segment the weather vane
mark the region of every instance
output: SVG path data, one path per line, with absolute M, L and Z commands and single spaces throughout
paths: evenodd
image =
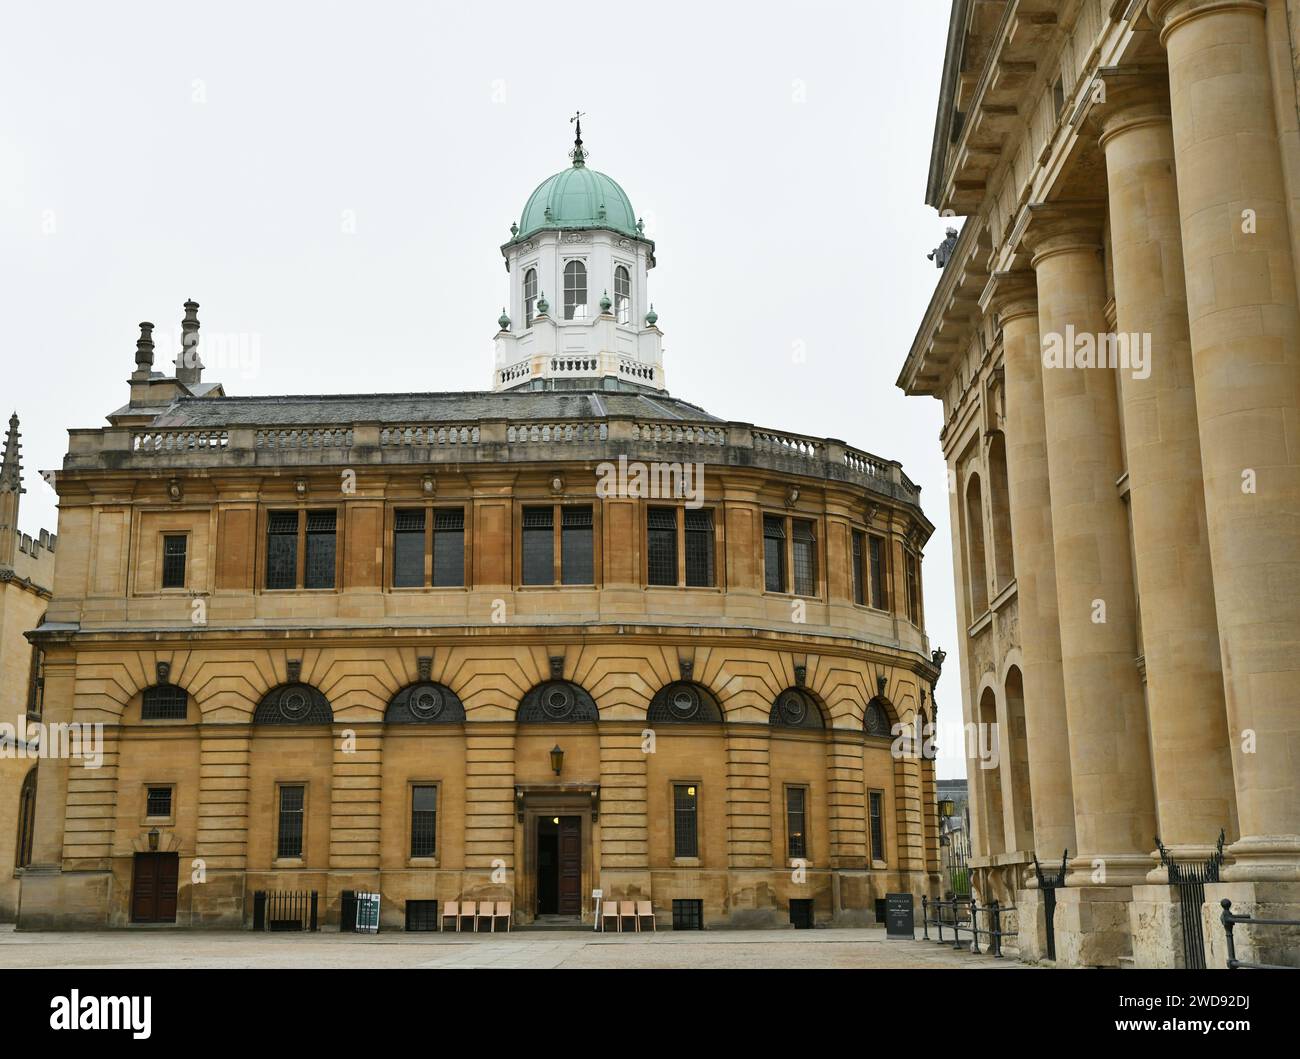
M 575 166 L 582 166 L 587 153 L 583 147 L 581 135 L 581 117 L 585 116 L 584 112 L 578 111 L 568 120 L 576 126 L 574 149 L 569 153 Z

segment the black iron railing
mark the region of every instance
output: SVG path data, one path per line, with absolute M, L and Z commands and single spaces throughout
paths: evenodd
M 1167 868 L 1169 885 L 1178 891 L 1180 919 L 1184 953 L 1184 966 L 1189 969 L 1206 969 L 1202 917 L 1205 884 L 1219 882 L 1219 871 L 1224 859 L 1223 851 L 1225 832 L 1221 829 L 1215 851 L 1210 857 L 1201 862 L 1183 863 L 1174 860 L 1157 835 L 1155 840 L 1162 864 Z
M 1004 929 L 1007 914 L 1018 911 L 1015 906 L 1002 906 L 996 899 L 981 907 L 975 896 L 954 896 L 950 898 L 931 901 L 927 895 L 922 895 L 923 940 L 934 940 L 940 943 L 948 943 L 943 932 L 947 926 L 953 933 L 952 946 L 954 950 L 966 950 L 976 954 L 987 954 L 1000 959 L 1003 955 L 1002 938 L 1017 937 L 1018 931 Z M 930 939 L 929 930 L 931 926 L 936 928 L 938 937 Z M 983 951 L 980 946 L 980 938 L 989 939 Z M 969 933 L 970 938 L 963 943 L 962 931 Z M 980 926 L 980 916 L 985 916 L 986 927 Z
M 1248 924 L 1252 926 L 1265 926 L 1300 927 L 1300 920 L 1274 919 L 1256 919 L 1248 914 L 1239 915 L 1231 912 L 1231 900 L 1224 898 L 1220 903 L 1223 910 L 1220 918 L 1225 930 L 1227 953 L 1226 969 L 1297 969 L 1291 966 L 1283 965 L 1257 963 L 1237 960 L 1233 930 L 1234 926 L 1240 924 Z
M 318 931 L 318 891 L 255 891 L 254 896 L 253 929 L 257 931 Z
M 1054 961 L 1056 958 L 1055 943 L 1054 916 L 1056 904 L 1056 889 L 1064 887 L 1068 854 L 1068 849 L 1063 850 L 1061 864 L 1059 870 L 1049 877 L 1044 873 L 1035 853 L 1033 860 L 1036 877 L 1043 900 L 1045 923 L 1047 958 Z

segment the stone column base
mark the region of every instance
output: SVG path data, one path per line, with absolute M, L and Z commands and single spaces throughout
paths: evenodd
M 1017 935 L 1016 940 L 1020 961 L 1030 963 L 1038 963 L 1049 959 L 1047 940 L 1047 924 L 1044 892 L 1036 887 L 1017 890 L 1015 897 L 1017 913 Z M 1054 914 L 1059 927 L 1059 910 Z
M 1183 968 L 1187 966 L 1182 924 L 1182 905 L 1180 891 L 1168 885 L 1152 884 L 1132 887 L 1133 898 L 1129 908 L 1129 922 L 1132 939 L 1133 966 L 1140 968 Z
M 1055 938 L 1058 966 L 1077 967 L 1119 967 L 1121 958 L 1133 955 L 1128 910 L 1133 888 L 1126 886 L 1107 886 L 1067 887 L 1056 890 L 1056 913 Z
M 1205 887 L 1205 903 L 1202 909 L 1202 925 L 1207 970 L 1226 968 L 1228 958 L 1225 929 L 1221 920 L 1222 913 L 1221 900 L 1229 899 L 1233 915 L 1250 915 L 1257 919 L 1279 919 L 1300 920 L 1300 882 L 1285 881 L 1209 883 Z M 1256 926 L 1237 924 L 1233 929 L 1235 956 L 1240 961 L 1300 968 L 1300 926 Z

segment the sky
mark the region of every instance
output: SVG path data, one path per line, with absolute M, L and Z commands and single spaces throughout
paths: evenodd
M 185 299 L 199 301 L 203 340 L 220 333 L 241 352 L 206 372 L 234 395 L 488 389 L 496 324 L 508 288 L 500 248 L 534 186 L 568 164 L 573 113 L 581 109 L 589 165 L 621 183 L 657 245 L 649 292 L 660 318 L 669 391 L 727 419 L 835 439 L 903 463 L 936 530 L 925 549 L 924 590 L 929 638 L 958 662 L 940 402 L 904 396 L 894 383 L 940 273 L 926 257 L 950 223 L 923 203 L 949 13 L 948 0 L 551 6 L 507 2 L 51 3 L 7 6 L 0 51 L 0 255 L 0 315 L 6 332 L 0 411 L 21 416 L 26 487 L 20 523 L 26 533 L 56 527 L 56 496 L 35 472 L 61 466 L 69 427 L 95 427 L 126 400 L 139 320 L 155 322 L 155 367 L 171 371 Z M 941 720 L 961 722 L 958 683 L 952 673 L 939 686 Z M 940 776 L 966 773 L 953 739 L 940 737 Z

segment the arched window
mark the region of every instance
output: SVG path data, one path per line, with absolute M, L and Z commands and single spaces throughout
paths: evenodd
M 568 681 L 556 680 L 536 686 L 524 696 L 517 711 L 517 722 L 522 723 L 557 723 L 594 722 L 598 720 L 598 711 L 591 695 L 578 685 Z
M 525 328 L 531 328 L 535 318 L 538 292 L 537 274 L 535 269 L 530 268 L 525 272 L 523 287 Z
M 587 272 L 585 264 L 580 261 L 574 260 L 567 263 L 564 270 L 564 316 L 565 320 L 585 319 L 587 314 Z
M 621 265 L 616 267 L 614 277 L 616 321 L 621 324 L 629 324 L 631 317 L 631 290 L 630 275 L 627 268 Z
M 33 766 L 28 772 L 22 783 L 19 799 L 17 841 L 15 867 L 20 868 L 26 867 L 31 863 L 34 829 L 37 785 L 37 767 Z
M 1006 459 L 1005 436 L 1001 431 L 992 433 L 988 451 L 993 554 L 996 591 L 1006 587 L 1014 578 L 1013 542 L 1009 506 L 1009 483 Z
M 289 683 L 274 688 L 263 698 L 256 708 L 253 719 L 253 724 L 284 725 L 311 725 L 330 724 L 333 720 L 332 708 L 324 695 L 317 688 L 301 683 Z
M 977 475 L 972 475 L 968 481 L 965 496 L 965 514 L 967 534 L 969 620 L 974 623 L 989 607 L 981 481 Z
M 867 705 L 864 717 L 864 730 L 868 736 L 884 738 L 891 738 L 892 734 L 888 711 L 879 700 L 874 699 Z
M 798 688 L 791 688 L 784 691 L 777 696 L 771 709 L 769 722 L 772 726 L 805 729 L 821 729 L 825 727 L 822 711 L 817 701 L 810 693 Z
M 408 686 L 400 690 L 389 703 L 385 713 L 385 723 L 450 724 L 463 722 L 466 718 L 463 703 L 451 689 L 442 684 L 429 681 L 424 681 Z
M 188 712 L 188 696 L 185 689 L 169 684 L 161 684 L 146 689 L 142 695 L 141 719 L 146 721 L 157 720 L 186 720 Z
M 679 681 L 661 688 L 652 699 L 648 709 L 647 718 L 648 723 L 721 723 L 723 719 L 722 712 L 714 696 L 707 688 L 691 682 Z

